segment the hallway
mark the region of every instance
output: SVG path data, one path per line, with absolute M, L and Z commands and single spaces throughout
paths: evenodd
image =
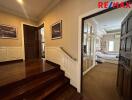
M 83 92 L 84 96 L 89 96 L 87 97 L 91 99 L 92 100 L 120 100 L 120 99 L 117 93 L 116 87 L 117 71 L 117 65 L 108 63 L 104 63 L 102 64 L 96 65 L 96 67 L 94 68 L 85 75 L 83 79 Z

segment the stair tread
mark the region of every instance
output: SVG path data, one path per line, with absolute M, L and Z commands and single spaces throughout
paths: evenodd
M 41 100 L 45 98 L 56 91 L 57 90 L 62 87 L 69 83 L 69 79 L 65 78 L 61 79 L 63 80 L 59 80 L 51 84 L 46 88 L 44 89 L 39 90 L 41 91 L 36 91 L 36 92 L 32 94 L 27 96 L 26 99 L 27 100 Z
M 42 59 L 38 59 L 29 61 L 16 62 L 2 65 L 0 63 L 0 88 L 7 85 L 12 84 L 14 84 L 19 81 L 23 81 L 25 79 L 33 77 L 40 74 L 47 73 L 49 71 L 54 70 L 58 68 L 59 70 L 59 65 L 55 64 L 55 65 L 49 62 Z
M 61 75 L 65 75 L 64 74 L 62 71 L 58 71 L 55 73 L 49 74 L 43 77 L 37 78 L 39 79 L 32 80 L 32 81 L 27 83 L 20 86 L 18 84 L 18 86 L 14 88 L 9 90 L 9 88 L 7 91 L 3 91 L 3 93 L 1 90 L 0 97 L 1 98 L 12 98 L 16 96 L 21 95 L 25 93 L 34 88 L 38 87 L 38 86 L 43 84 L 51 80 L 51 81 Z
M 75 88 L 69 84 L 66 86 L 66 87 L 59 90 L 51 96 L 50 96 L 44 100 L 83 100 L 81 94 L 79 94 Z
M 18 63 L 12 65 L 12 64 L 5 66 L 0 67 L 6 71 L 4 72 L 8 72 L 9 70 L 10 75 L 9 75 L 6 75 L 9 73 L 7 73 L 0 78 L 2 83 L 2 81 L 6 81 L 7 83 L 8 84 L 3 85 L 0 86 L 0 100 L 44 100 L 51 100 L 46 98 L 52 97 L 55 94 L 64 89 L 69 85 L 70 81 L 69 79 L 65 77 L 64 72 L 65 71 L 60 70 L 60 65 L 53 63 L 49 61 L 37 60 L 34 61 L 30 61 L 23 63 L 18 64 Z M 21 72 L 21 68 L 23 69 L 22 67 L 26 68 L 25 69 L 24 73 L 22 74 L 22 78 L 20 78 L 20 80 L 14 78 L 18 78 Z M 73 96 L 73 93 L 66 99 L 67 100 L 69 99 L 69 97 Z M 11 78 L 12 82 L 10 80 L 8 82 L 8 79 Z M 16 69 L 19 69 L 18 72 L 16 72 Z M 8 78 L 7 80 L 3 77 L 7 77 Z M 55 99 L 57 100 L 63 100 L 61 99 Z M 1 80 L 4 78 L 6 80 Z M 12 75 L 14 76 L 9 77 Z M 17 76 L 15 77 L 14 75 L 15 75 Z M 79 98 L 78 95 L 77 98 Z M 55 100 L 54 99 L 50 99 L 53 100 Z M 22 66 L 17 66 L 20 65 Z M 13 69 L 11 68 L 14 67 Z M 66 93 L 68 94 L 67 91 Z M 75 96 L 74 98 L 76 99 Z M 17 73 L 14 73 L 15 72 Z M 60 93 L 61 95 L 61 92 Z

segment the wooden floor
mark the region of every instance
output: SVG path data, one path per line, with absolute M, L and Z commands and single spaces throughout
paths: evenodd
M 0 87 L 5 85 L 11 83 L 21 80 L 25 79 L 32 76 L 43 73 L 44 72 L 46 72 L 54 68 L 56 68 L 50 64 L 46 63 L 45 62 L 43 59 L 38 59 L 40 60 L 36 59 L 38 60 L 33 60 L 26 62 L 22 62 L 24 61 L 17 63 L 12 63 L 0 65 Z
M 85 75 L 83 79 L 83 94 L 89 98 L 89 100 L 120 100 L 120 98 L 117 92 L 116 84 L 117 76 L 117 65 L 115 64 L 105 63 L 101 63 L 103 64 L 99 64 L 94 67 L 96 68 L 94 68 Z
M 40 60 L 34 60 L 26 62 L 11 63 L 9 64 L 3 65 L 3 63 L 0 67 L 0 100 L 89 100 L 87 99 L 83 99 L 85 98 L 80 95 L 82 94 L 77 93 L 77 91 L 74 87 L 70 85 L 70 80 L 66 77 L 65 76 L 63 71 L 61 69 L 60 71 L 60 66 L 51 62 L 42 60 L 38 59 Z
M 60 91 L 56 91 L 56 93 L 52 94 L 52 96 L 45 99 L 43 100 L 93 100 L 91 99 L 90 98 L 79 93 L 77 93 L 77 91 L 73 86 L 69 85 L 65 87 L 64 88 L 59 90 Z

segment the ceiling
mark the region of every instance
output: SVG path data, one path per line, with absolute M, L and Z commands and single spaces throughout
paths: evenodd
M 94 17 L 94 19 L 96 22 L 97 23 L 98 23 L 99 28 L 103 29 L 107 32 L 106 33 L 116 32 L 117 30 L 119 32 L 121 28 L 121 23 L 125 17 L 130 11 L 132 9 L 125 9 L 119 8 L 121 9 L 117 9 L 106 13 L 98 16 Z
M 61 1 L 62 0 L 22 0 L 23 2 L 23 4 L 18 3 L 18 1 L 16 0 L 0 0 L 0 10 L 3 11 L 17 15 L 22 17 L 31 19 L 35 21 L 39 20 L 42 16 L 43 16 L 51 9 Z
M 128 14 L 132 9 L 118 8 L 120 9 L 116 9 L 100 15 L 98 15 L 89 19 L 86 19 L 84 22 L 84 32 L 87 33 L 89 28 L 89 24 L 91 24 L 91 25 L 95 27 L 93 28 L 97 33 L 99 36 L 102 36 L 106 34 L 110 34 L 115 33 L 113 34 L 117 33 L 121 33 L 121 23 L 123 20 Z

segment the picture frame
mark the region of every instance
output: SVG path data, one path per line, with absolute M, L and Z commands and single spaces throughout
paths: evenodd
M 17 37 L 17 28 L 14 26 L 7 25 L 3 24 L 1 24 L 0 27 L 0 39 L 11 39 L 9 38 L 13 39 L 16 39 Z
M 57 22 L 53 24 L 52 24 L 51 28 L 52 34 L 51 33 L 52 37 L 51 36 L 52 40 L 59 39 L 63 38 L 62 37 L 62 20 L 61 20 Z

